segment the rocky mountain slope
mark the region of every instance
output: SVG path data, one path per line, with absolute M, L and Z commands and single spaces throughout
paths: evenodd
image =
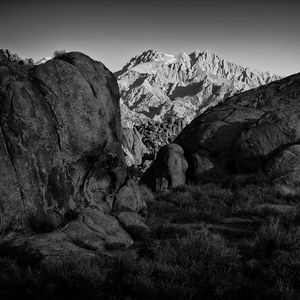
M 258 86 L 270 83 L 272 81 L 280 79 L 280 76 L 275 75 L 268 72 L 261 72 L 249 69 L 227 61 L 213 53 L 208 51 L 196 51 L 190 54 L 182 53 L 179 55 L 170 55 L 152 50 L 148 50 L 133 58 L 124 66 L 122 70 L 116 73 L 118 80 L 121 96 L 121 109 L 123 126 L 128 127 L 133 124 L 139 124 L 149 120 L 160 121 L 164 121 L 170 117 L 175 117 L 182 118 L 189 122 L 209 107 L 215 105 L 220 101 L 233 95 Z
M 14 241 L 17 245 L 25 243 L 43 256 L 53 258 L 70 252 L 93 255 L 89 250 L 103 251 L 108 248 L 123 248 L 132 244 L 133 240 L 130 234 L 137 224 L 143 224 L 139 212 L 144 213 L 146 206 L 136 183 L 127 178 L 127 171 L 121 144 L 121 123 L 119 103 L 119 93 L 116 77 L 101 63 L 95 61 L 81 53 L 73 52 L 60 55 L 44 64 L 37 65 L 25 64 L 14 56 L 0 55 L 0 209 L 0 233 L 13 231 L 17 229 L 27 233 Z M 45 222 L 55 231 L 45 235 L 32 235 L 32 230 Z M 144 232 L 148 229 L 141 225 Z
M 295 192 L 295 188 L 300 186 L 300 114 L 300 73 L 291 76 L 231 97 L 214 107 L 209 109 L 193 120 L 189 125 L 185 127 L 176 139 L 173 144 L 163 147 L 158 154 L 156 159 L 142 180 L 154 189 L 162 189 L 179 184 L 177 178 L 181 178 L 180 184 L 185 183 L 185 178 L 195 183 L 200 182 L 208 178 L 221 178 L 229 174 L 256 172 L 263 172 L 269 175 L 272 181 L 286 191 Z M 188 170 L 185 164 L 188 163 Z

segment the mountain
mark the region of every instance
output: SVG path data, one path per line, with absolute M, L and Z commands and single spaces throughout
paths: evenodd
M 196 51 L 190 54 L 184 53 L 177 55 L 168 54 L 152 50 L 148 50 L 130 60 L 119 72 L 115 73 L 117 77 L 121 95 L 121 110 L 123 122 L 123 126 L 127 127 L 133 124 L 140 124 L 150 120 L 161 122 L 171 117 L 181 118 L 188 122 L 208 108 L 233 95 L 271 82 L 280 79 L 280 76 L 266 72 L 262 72 L 238 65 L 227 61 L 215 54 L 209 51 Z
M 51 57 L 45 57 L 41 59 L 36 62 L 35 61 L 35 65 L 39 65 L 45 63 L 53 58 Z

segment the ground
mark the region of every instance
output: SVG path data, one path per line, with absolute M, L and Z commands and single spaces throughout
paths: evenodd
M 186 185 L 153 195 L 147 188 L 142 187 L 148 206 L 147 225 L 151 228 L 152 234 L 143 240 L 138 241 L 126 251 L 107 254 L 99 253 L 96 258 L 83 260 L 72 256 L 47 271 L 34 260 L 29 261 L 22 259 L 22 253 L 16 253 L 6 243 L 0 247 L 0 263 L 2 271 L 0 275 L 0 293 L 1 299 L 68 299 L 229 299 L 273 299 L 300 299 L 300 222 L 299 197 L 281 197 L 266 178 L 260 175 L 243 175 L 227 179 L 218 183 L 204 183 L 198 186 Z

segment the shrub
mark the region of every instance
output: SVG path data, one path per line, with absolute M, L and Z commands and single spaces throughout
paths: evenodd
M 233 190 L 240 190 L 240 189 L 249 185 L 253 185 L 261 187 L 268 186 L 270 186 L 271 182 L 271 180 L 270 176 L 262 172 L 257 172 L 259 173 L 242 174 L 238 175 L 228 176 L 223 182 L 224 186 Z
M 281 219 L 277 218 L 271 218 L 259 230 L 253 243 L 248 243 L 247 249 L 244 254 L 244 258 L 246 262 L 244 273 L 247 275 L 248 281 L 252 282 L 252 289 L 260 292 L 256 294 L 257 299 L 287 299 L 294 300 L 299 299 L 300 295 L 299 287 L 300 285 L 300 234 L 293 225 L 287 223 Z
M 52 57 L 54 58 L 62 54 L 66 53 L 66 51 L 64 50 L 55 50 L 53 53 Z
M 265 225 L 260 228 L 255 239 L 252 250 L 253 255 L 254 255 L 260 259 L 271 259 L 279 252 L 285 251 L 286 252 L 299 254 L 299 260 L 300 258 L 300 234 L 296 227 L 290 224 L 287 224 L 283 219 L 277 218 L 270 218 Z
M 116 299 L 129 297 L 132 299 L 220 299 L 237 299 L 241 291 L 239 290 L 240 270 L 239 255 L 237 250 L 233 248 L 228 248 L 222 240 L 214 240 L 204 228 L 198 235 L 169 241 L 163 243 L 153 251 L 155 250 L 154 259 L 137 259 L 134 257 L 122 257 L 116 262 L 109 279 L 109 285 L 111 289 L 117 292 Z
M 178 209 L 178 213 L 173 221 L 178 222 L 190 222 L 206 220 L 211 221 L 215 221 L 225 216 L 227 216 L 234 201 L 233 193 L 228 189 L 223 189 L 220 185 L 212 184 L 205 184 L 197 186 L 187 185 L 178 187 L 173 189 L 168 192 L 161 193 L 157 195 L 157 201 L 166 201 L 176 205 Z

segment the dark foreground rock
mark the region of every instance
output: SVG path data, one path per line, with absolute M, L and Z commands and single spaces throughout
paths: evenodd
M 114 206 L 115 196 L 125 182 L 127 174 L 125 161 L 121 144 L 121 128 L 118 85 L 114 75 L 102 64 L 81 53 L 73 52 L 60 55 L 49 61 L 38 66 L 26 65 L 2 55 L 0 61 L 0 222 L 2 232 L 16 229 L 29 230 L 29 216 L 43 215 L 48 216 L 56 215 L 55 226 L 61 228 L 65 223 L 65 216 L 71 210 L 78 212 L 79 217 L 54 234 L 60 236 L 58 240 L 68 242 L 76 240 L 77 245 L 86 245 L 90 249 L 101 250 L 107 244 L 126 246 L 132 244 L 132 239 L 122 228 L 117 219 L 109 214 Z M 53 239 L 51 233 L 46 239 Z
M 169 188 L 178 186 L 184 184 L 186 179 L 185 173 L 187 169 L 188 165 L 186 160 L 184 156 L 184 151 L 179 145 L 175 144 L 170 144 L 161 148 L 161 149 L 158 153 L 156 160 L 154 162 L 146 172 L 141 181 L 143 183 L 150 187 L 153 190 L 161 191 Z

